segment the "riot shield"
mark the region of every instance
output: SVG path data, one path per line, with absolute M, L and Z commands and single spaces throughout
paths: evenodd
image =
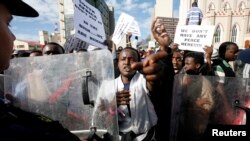
M 217 138 L 215 137 L 241 137 L 249 141 L 250 123 L 250 92 L 248 88 L 249 84 L 246 79 L 233 77 L 231 78 L 227 77 L 223 78 L 212 76 L 188 75 L 182 75 L 180 74 L 175 76 L 174 86 L 173 93 L 173 97 L 171 121 L 171 126 L 170 141 L 185 141 L 183 140 L 197 141 L 212 140 Z
M 19 107 L 25 110 L 45 115 L 55 120 L 59 120 L 62 125 L 81 138 L 87 138 L 90 140 L 94 139 L 107 140 L 118 140 L 118 133 L 117 116 L 113 115 L 106 111 L 97 107 L 100 104 L 95 100 L 101 92 L 100 87 L 103 81 L 112 80 L 114 79 L 112 54 L 107 50 L 99 50 L 96 51 L 72 54 L 55 55 L 24 58 L 16 58 L 11 61 L 10 68 L 3 73 L 6 75 L 11 77 L 5 83 L 5 93 L 11 93 L 15 98 L 14 105 Z M 114 85 L 110 84 L 108 89 L 111 93 L 108 97 L 115 99 L 115 92 Z M 104 103 L 106 107 L 111 107 L 116 112 L 116 100 Z

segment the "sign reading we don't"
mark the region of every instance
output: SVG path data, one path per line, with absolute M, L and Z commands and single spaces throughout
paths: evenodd
M 206 46 L 211 46 L 212 44 L 214 32 L 214 26 L 192 26 L 188 25 L 190 26 L 178 26 L 176 30 L 174 43 L 180 44 L 179 45 L 179 49 L 184 50 L 188 50 L 200 52 L 204 52 L 203 48 Z

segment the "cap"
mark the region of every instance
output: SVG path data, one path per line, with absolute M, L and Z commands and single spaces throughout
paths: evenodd
M 30 6 L 21 0 L 0 0 L 0 4 L 2 4 L 6 6 L 12 15 L 20 16 L 29 17 L 35 17 L 39 16 L 39 13 L 34 9 Z
M 238 60 L 239 59 L 244 62 L 246 63 L 250 63 L 250 48 L 243 50 L 239 52 L 238 56 Z

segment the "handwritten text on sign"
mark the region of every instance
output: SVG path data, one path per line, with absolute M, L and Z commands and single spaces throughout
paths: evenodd
M 131 35 L 137 36 L 141 36 L 140 29 L 137 21 L 135 20 L 134 20 L 127 32 L 128 34 L 129 32 L 133 34 Z
M 174 42 L 178 44 L 179 44 L 179 49 L 184 50 L 189 50 L 193 51 L 204 52 L 203 48 L 206 46 L 211 46 L 212 44 L 213 37 L 214 33 L 214 26 L 192 26 L 188 25 L 190 26 L 181 26 L 177 27 L 175 35 L 175 39 Z
M 94 46 L 101 48 L 105 48 L 107 47 L 103 44 L 106 39 L 106 37 L 102 20 L 99 10 L 94 7 L 86 2 L 85 0 L 75 0 L 74 7 L 74 22 L 76 33 L 76 37 Z
M 125 13 L 121 13 L 120 18 L 119 16 L 118 21 L 113 34 L 112 40 L 115 44 L 119 44 L 119 43 L 126 34 L 134 20 L 134 17 L 131 16 Z

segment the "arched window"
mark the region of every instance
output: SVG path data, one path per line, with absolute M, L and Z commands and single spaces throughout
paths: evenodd
M 224 11 L 227 11 L 231 9 L 230 5 L 228 4 L 230 3 L 225 3 L 225 4 L 223 8 Z
M 239 5 L 239 11 L 243 11 L 246 7 L 245 3 L 242 1 Z
M 215 7 L 213 3 L 210 3 L 208 8 L 209 10 L 210 11 L 216 10 L 215 9 Z
M 250 24 L 247 29 L 247 33 L 250 33 Z
M 221 34 L 221 27 L 218 25 L 215 32 L 214 39 L 215 43 L 219 43 L 220 42 Z
M 231 36 L 232 34 L 231 39 L 232 42 L 236 42 L 237 38 L 237 34 L 238 30 L 236 25 L 234 25 L 232 31 L 232 32 Z

